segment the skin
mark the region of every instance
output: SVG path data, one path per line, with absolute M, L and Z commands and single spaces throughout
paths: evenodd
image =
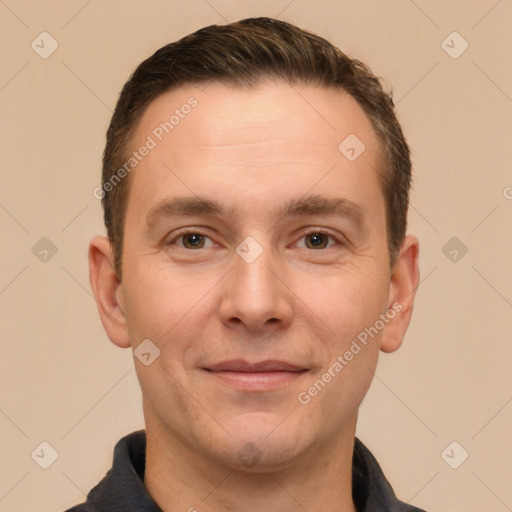
M 390 268 L 386 231 L 384 198 L 376 171 L 382 151 L 366 115 L 352 97 L 340 91 L 270 82 L 245 90 L 214 83 L 205 88 L 185 85 L 158 98 L 147 107 L 131 143 L 131 151 L 141 146 L 153 130 L 192 95 L 199 103 L 133 170 L 125 224 L 122 283 L 116 278 L 110 244 L 105 237 L 95 237 L 89 247 L 90 277 L 101 319 L 110 340 L 120 347 L 135 347 L 148 338 L 160 349 L 160 355 L 149 367 L 134 359 L 142 391 L 147 440 L 145 486 L 162 510 L 243 511 L 355 511 L 351 493 L 351 462 L 358 409 L 370 385 L 380 351 L 391 352 L 400 347 L 411 317 L 418 279 L 418 239 L 408 234 L 394 266 Z M 308 371 L 276 389 L 261 391 L 235 389 L 204 368 L 221 361 L 240 358 L 253 363 L 267 359 L 287 361 Z M 361 207 L 364 229 L 347 217 L 326 214 L 280 217 L 272 214 L 278 206 L 308 194 L 347 199 Z M 396 303 L 402 307 L 390 321 L 306 406 L 298 401 L 298 393 L 308 390 L 349 347 L 359 334 Z M 161 200 L 180 196 L 199 196 L 220 201 L 233 215 L 200 215 L 163 217 L 149 230 L 145 215 Z M 353 163 L 337 150 L 341 140 L 353 132 L 367 147 Z M 248 264 L 235 250 L 248 235 L 255 239 L 263 251 L 256 260 Z M 199 234 L 199 249 L 179 235 L 182 227 Z M 250 464 L 239 456 L 244 447 L 254 455 Z M 313 236 L 325 230 L 333 237 Z

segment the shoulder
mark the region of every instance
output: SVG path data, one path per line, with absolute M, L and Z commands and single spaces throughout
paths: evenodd
M 85 503 L 83 504 L 77 505 L 71 508 L 66 510 L 65 512 L 93 512 L 86 508 L 87 506 Z
M 379 512 L 385 510 L 391 512 L 426 512 L 426 511 L 404 502 L 398 499 L 391 485 L 385 476 L 378 462 L 368 448 L 356 437 L 354 446 L 352 474 L 353 478 L 353 496 L 358 511 L 365 512 Z

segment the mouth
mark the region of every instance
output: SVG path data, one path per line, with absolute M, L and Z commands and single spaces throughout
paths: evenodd
M 221 362 L 203 369 L 210 375 L 222 383 L 236 389 L 247 391 L 268 391 L 277 389 L 297 380 L 310 370 L 287 362 L 274 360 L 267 360 L 254 363 L 250 363 L 240 359 Z

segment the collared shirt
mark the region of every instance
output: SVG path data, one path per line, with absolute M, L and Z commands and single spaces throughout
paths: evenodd
M 144 485 L 146 438 L 145 431 L 141 430 L 130 434 L 122 438 L 116 445 L 114 451 L 113 465 L 101 482 L 90 491 L 85 503 L 71 508 L 66 512 L 162 512 L 149 494 Z M 358 512 L 425 512 L 425 511 L 398 500 L 375 458 L 359 439 L 355 438 L 352 473 L 352 487 L 354 503 Z

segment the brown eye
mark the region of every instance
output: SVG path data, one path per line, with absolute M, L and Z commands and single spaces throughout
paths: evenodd
M 210 237 L 192 229 L 183 230 L 175 234 L 175 235 L 170 241 L 165 244 L 169 247 L 177 247 L 181 249 L 191 250 L 196 249 L 207 249 L 216 247 L 215 242 Z
M 186 248 L 202 248 L 204 245 L 204 236 L 197 233 L 186 233 L 180 237 L 183 241 L 183 246 Z
M 318 232 L 314 232 L 305 235 L 306 247 L 312 249 L 325 248 L 329 241 L 329 236 L 324 233 Z

